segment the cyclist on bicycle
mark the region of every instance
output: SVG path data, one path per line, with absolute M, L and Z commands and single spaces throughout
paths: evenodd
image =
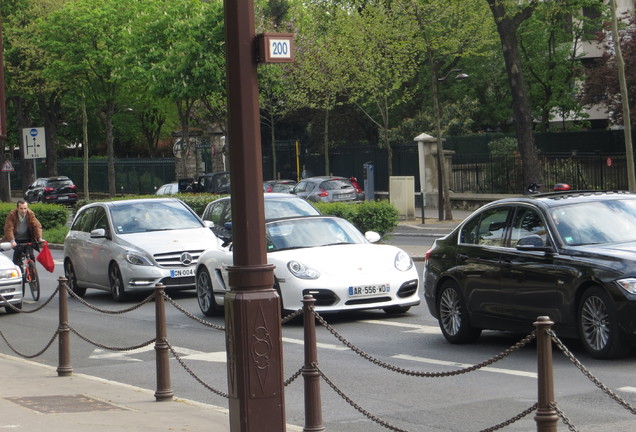
M 28 208 L 28 204 L 23 200 L 19 200 L 16 209 L 10 211 L 6 218 L 4 229 L 4 236 L 3 241 L 10 242 L 14 251 L 13 262 L 20 267 L 21 263 L 22 249 L 18 244 L 33 242 L 33 247 L 39 251 L 38 242 L 45 242 L 42 238 L 42 228 L 41 224 L 35 215 L 33 211 Z M 32 258 L 34 258 L 31 249 Z

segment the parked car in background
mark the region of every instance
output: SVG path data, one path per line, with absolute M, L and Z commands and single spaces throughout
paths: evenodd
M 264 181 L 263 186 L 263 190 L 268 193 L 275 192 L 286 193 L 290 193 L 293 189 L 297 182 L 292 180 L 279 179 L 281 180 L 270 180 Z
M 81 208 L 74 219 L 64 243 L 64 270 L 70 288 L 78 295 L 83 296 L 88 288 L 110 291 L 114 301 L 122 301 L 128 291 L 144 289 L 151 290 L 158 283 L 162 283 L 166 289 L 191 289 L 195 287 L 195 264 L 205 249 L 216 246 L 218 240 L 203 221 L 183 202 L 174 198 L 141 199 L 91 203 Z
M 346 220 L 331 216 L 317 215 L 276 219 L 266 222 L 267 262 L 274 265 L 274 288 L 278 291 L 283 311 L 293 311 L 303 308 L 302 300 L 305 295 L 311 295 L 316 299 L 315 308 L 316 312 L 331 312 L 370 309 L 382 309 L 389 314 L 406 313 L 411 306 L 419 304 L 417 271 L 407 253 L 395 246 L 374 244 L 380 237 L 378 233 L 369 232 L 364 235 Z M 222 314 L 228 280 L 227 268 L 233 265 L 233 254 L 230 241 L 205 251 L 197 264 L 196 280 L 198 301 L 202 312 L 208 316 Z
M 320 213 L 316 208 L 306 201 L 293 195 L 281 193 L 266 193 L 264 196 L 264 208 L 265 220 L 269 220 L 287 217 L 298 216 L 319 215 Z M 231 238 L 231 225 L 232 219 L 231 202 L 231 198 L 228 196 L 213 201 L 208 204 L 203 212 L 202 219 L 214 223 L 212 230 L 217 237 L 227 241 Z
M 586 350 L 595 358 L 613 358 L 627 352 L 636 337 L 636 216 L 636 195 L 624 192 L 563 191 L 501 200 L 490 203 L 472 214 L 447 236 L 436 240 L 427 254 L 423 274 L 424 294 L 430 313 L 438 319 L 444 337 L 452 343 L 468 343 L 476 340 L 484 329 L 504 330 L 527 333 L 534 329 L 533 324 L 539 316 L 548 316 L 554 323 L 554 330 L 558 337 L 578 338 Z
M 230 194 L 230 172 L 218 172 L 216 173 L 209 173 L 199 176 L 198 181 L 193 185 L 192 192 L 216 194 Z
M 6 313 L 14 313 L 15 311 L 9 304 L 18 309 L 22 308 L 23 301 L 22 286 L 23 285 L 22 274 L 20 268 L 14 264 L 11 258 L 4 254 L 0 254 L 0 292 L 5 300 L 0 299 L 0 307 L 4 306 Z M 11 251 L 11 257 L 13 253 L 10 243 L 2 243 L 2 250 Z
M 177 182 L 173 182 L 171 183 L 165 184 L 158 188 L 155 194 L 158 195 L 173 195 L 179 193 L 179 186 Z
M 65 176 L 38 178 L 28 188 L 24 194 L 24 200 L 29 203 L 41 202 L 46 203 L 73 204 L 77 202 L 77 193 L 76 186 L 70 178 Z
M 295 185 L 291 193 L 297 196 L 313 202 L 351 202 L 360 200 L 360 195 L 356 189 L 348 178 L 333 176 L 319 176 L 302 179 Z

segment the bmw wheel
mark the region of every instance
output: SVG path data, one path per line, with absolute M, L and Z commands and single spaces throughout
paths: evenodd
M 116 263 L 112 263 L 109 268 L 108 274 L 111 291 L 111 296 L 116 302 L 120 302 L 124 301 L 125 297 L 125 289 L 122 278 L 120 269 Z
M 202 267 L 197 271 L 196 280 L 196 288 L 198 303 L 202 313 L 206 316 L 218 316 L 223 314 L 223 309 L 217 305 L 214 298 L 212 281 L 209 272 L 206 267 Z
M 481 335 L 481 329 L 472 327 L 470 321 L 467 308 L 464 300 L 455 282 L 451 281 L 447 281 L 441 287 L 438 299 L 437 308 L 440 327 L 445 338 L 452 343 L 458 344 L 474 342 Z
M 618 326 L 616 309 L 608 294 L 599 287 L 595 286 L 586 290 L 581 299 L 578 309 L 578 322 L 580 339 L 584 347 L 589 354 L 596 358 L 603 359 L 615 358 L 623 354 L 627 349 L 628 345 L 625 339 L 625 336 Z

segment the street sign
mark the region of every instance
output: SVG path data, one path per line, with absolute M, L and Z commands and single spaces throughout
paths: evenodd
M 24 152 L 23 150 L 24 159 L 31 159 L 46 158 L 46 149 L 45 132 L 44 127 L 38 127 L 36 128 L 23 128 L 23 138 Z
M 293 38 L 293 34 L 289 33 L 262 33 L 257 36 L 258 40 L 259 56 L 258 61 L 262 63 L 294 62 Z
M 6 160 L 3 165 L 2 168 L 2 172 L 14 172 L 14 169 L 10 161 L 8 160 Z

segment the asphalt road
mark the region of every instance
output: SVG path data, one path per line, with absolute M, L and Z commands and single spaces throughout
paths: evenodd
M 368 411 L 371 416 L 405 431 L 478 431 L 507 420 L 534 404 L 537 398 L 536 354 L 534 343 L 485 369 L 455 376 L 456 371 L 491 358 L 520 340 L 524 336 L 499 332 L 485 332 L 477 343 L 469 345 L 451 345 L 445 342 L 436 323 L 423 304 L 403 315 L 391 316 L 379 311 L 329 315 L 324 318 L 344 338 L 376 360 L 375 364 L 342 344 L 331 332 L 319 325 L 317 330 L 319 366 L 342 395 L 321 381 L 323 423 L 326 430 L 353 432 L 388 430 L 361 414 L 353 405 Z M 147 304 L 125 314 L 103 314 L 71 299 L 69 303 L 69 324 L 84 336 L 103 346 L 96 346 L 73 335 L 71 339 L 73 371 L 152 389 L 156 387 L 154 346 L 116 352 L 111 349 L 139 344 L 154 337 L 154 304 Z M 632 431 L 636 429 L 636 417 L 603 393 L 562 355 L 555 353 L 554 366 L 556 403 L 580 431 Z M 169 305 L 167 309 L 168 340 L 195 375 L 211 386 L 223 392 L 227 391 L 224 333 L 204 326 Z M 49 305 L 38 313 L 6 315 L 0 312 L 0 329 L 12 346 L 25 354 L 37 353 L 49 341 L 57 325 L 57 299 L 53 298 Z M 636 381 L 633 370 L 636 353 L 627 358 L 614 361 L 600 361 L 589 358 L 575 342 L 567 345 L 607 387 L 629 403 L 636 406 Z M 172 358 L 170 362 L 172 383 L 175 396 L 227 407 L 227 400 L 205 389 Z M 283 325 L 284 377 L 290 377 L 303 365 L 303 328 L 299 322 Z M 285 400 L 287 422 L 302 427 L 304 420 L 303 385 L 300 377 L 286 387 Z M 107 293 L 88 290 L 85 300 L 96 306 L 114 311 L 132 307 L 145 298 L 148 292 L 135 295 L 125 304 L 114 304 Z M 42 296 L 38 306 L 47 300 L 57 285 L 57 278 L 62 275 L 61 251 L 53 250 L 57 268 L 52 275 L 42 271 Z M 178 304 L 202 319 L 193 291 L 170 294 Z M 388 364 L 411 371 L 444 373 L 450 376 L 427 378 L 387 370 Z M 537 430 L 531 415 L 505 428 L 510 431 Z M 57 344 L 33 360 L 57 366 Z M 0 340 L 0 353 L 13 354 L 7 344 Z M 210 322 L 223 325 L 222 318 L 209 318 Z M 28 310 L 38 305 L 28 303 L 23 307 Z M 559 431 L 567 427 L 560 423 Z

